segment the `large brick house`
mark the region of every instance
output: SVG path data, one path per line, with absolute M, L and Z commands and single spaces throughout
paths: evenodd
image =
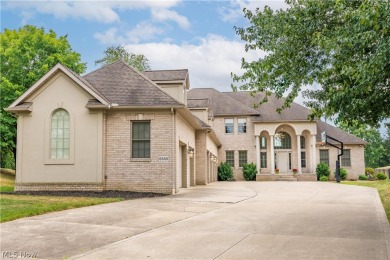
M 224 160 L 233 165 L 235 180 L 242 180 L 242 164 L 248 162 L 256 163 L 258 170 L 257 180 L 274 180 L 276 167 L 282 175 L 290 173 L 294 167 L 298 170 L 298 180 L 317 180 L 314 173 L 317 162 L 327 162 L 334 170 L 337 153 L 335 148 L 320 145 L 320 132 L 324 131 L 344 142 L 346 146 L 342 164 L 349 172 L 351 178 L 355 178 L 364 171 L 364 141 L 320 121 L 307 121 L 308 109 L 296 104 L 279 114 L 274 111 L 281 101 L 271 97 L 269 103 L 253 108 L 260 96 L 253 97 L 247 92 L 230 92 L 222 93 L 214 89 L 190 89 L 188 70 L 166 70 L 138 72 L 123 62 L 119 61 L 82 76 L 59 64 L 54 67 L 5 110 L 18 116 L 16 179 L 15 190 L 122 190 L 154 192 L 172 194 L 183 188 L 217 181 L 217 165 Z

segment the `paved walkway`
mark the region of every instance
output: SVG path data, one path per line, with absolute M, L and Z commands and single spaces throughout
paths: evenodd
M 348 259 L 390 259 L 390 235 L 389 226 L 376 189 L 331 183 L 287 182 L 222 182 L 209 185 L 186 189 L 174 196 L 120 202 L 64 211 L 23 219 L 1 224 L 1 250 L 37 253 L 39 258 L 48 259 L 185 259 Z

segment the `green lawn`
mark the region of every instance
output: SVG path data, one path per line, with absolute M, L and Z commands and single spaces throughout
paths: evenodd
M 47 196 L 40 196 L 8 194 L 0 194 L 0 222 L 4 222 L 14 220 L 20 218 L 38 215 L 50 212 L 58 211 L 75 208 L 88 206 L 112 202 L 121 201 L 124 199 L 120 198 L 102 198 L 80 197 L 69 197 Z M 0 181 L 0 192 L 12 192 L 14 188 L 14 176 L 5 174 L 1 174 Z
M 387 217 L 390 223 L 390 181 L 388 180 L 384 180 L 382 181 L 342 181 L 342 184 L 354 185 L 361 186 L 365 186 L 375 188 L 378 190 L 380 197 L 386 213 Z
M 15 176 L 14 176 L 7 174 L 1 173 L 0 180 L 0 192 L 12 192 L 14 189 Z

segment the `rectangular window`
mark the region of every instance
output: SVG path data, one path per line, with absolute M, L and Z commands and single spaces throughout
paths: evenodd
M 234 132 L 234 120 L 230 118 L 229 119 L 225 119 L 225 133 L 229 134 L 233 134 Z
M 306 168 L 306 152 L 301 152 L 301 166 L 302 168 Z
M 238 133 L 246 133 L 246 118 L 239 118 L 238 121 Z
M 261 164 L 261 168 L 267 168 L 267 153 L 265 152 L 261 152 L 260 154 Z
M 234 151 L 226 151 L 226 163 L 227 163 L 232 167 L 234 168 Z
M 267 141 L 266 137 L 261 137 L 260 142 L 260 149 L 266 149 L 267 145 Z
M 328 165 L 329 167 L 329 150 L 320 150 L 320 162 L 322 162 Z
M 243 167 L 243 165 L 247 163 L 247 151 L 239 151 L 239 167 Z
M 350 150 L 345 150 L 344 149 L 343 154 L 341 157 L 341 165 L 344 167 L 351 167 L 351 161 Z
M 140 122 L 132 122 L 132 158 L 150 158 L 150 122 L 147 122 L 144 121 Z

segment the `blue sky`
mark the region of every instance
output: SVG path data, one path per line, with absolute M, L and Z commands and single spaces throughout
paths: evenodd
M 247 8 L 253 10 L 258 7 L 262 9 L 266 4 L 276 9 L 284 6 L 284 0 L 262 1 L 188 1 L 173 0 L 175 1 L 1 1 L 1 29 L 17 29 L 25 24 L 29 24 L 54 30 L 59 35 L 68 35 L 68 39 L 73 49 L 81 54 L 82 61 L 87 63 L 88 72 L 97 68 L 94 63 L 95 60 L 102 58 L 104 50 L 111 45 L 123 45 L 129 51 L 146 55 L 150 62 L 152 69 L 172 69 L 189 68 L 191 87 L 213 87 L 222 91 L 230 91 L 231 77 L 231 72 L 240 73 L 240 62 L 242 57 L 257 59 L 265 53 L 259 52 L 245 53 L 244 44 L 234 32 L 233 26 L 244 26 L 249 25 L 243 15 L 242 9 Z

